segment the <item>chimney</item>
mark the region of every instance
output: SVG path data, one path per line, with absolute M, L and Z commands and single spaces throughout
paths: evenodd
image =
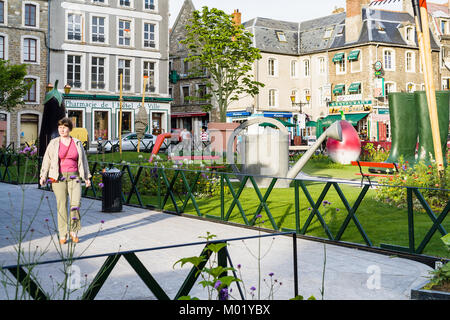
M 232 19 L 234 24 L 236 25 L 240 25 L 241 23 L 241 14 L 238 9 L 235 9 L 232 15 Z
M 359 38 L 362 27 L 362 6 L 368 4 L 370 0 L 346 0 L 346 8 L 345 31 L 345 42 L 348 43 L 356 42 Z

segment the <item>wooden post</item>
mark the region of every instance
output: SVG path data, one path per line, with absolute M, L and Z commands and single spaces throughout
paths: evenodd
M 428 16 L 427 8 L 425 0 L 419 0 L 420 11 L 420 18 L 416 16 L 416 24 L 421 21 L 421 29 L 416 28 L 418 32 L 421 30 L 422 36 L 422 41 L 419 43 L 424 70 L 424 79 L 426 91 L 428 106 L 431 127 L 434 147 L 435 158 L 439 173 L 442 174 L 444 170 L 443 159 L 439 129 L 436 98 L 434 81 L 433 80 L 433 74 L 431 50 Z
M 145 108 L 145 104 L 144 106 L 145 100 L 145 95 L 146 85 L 148 77 L 149 76 L 144 76 L 143 79 L 143 87 L 142 104 L 142 108 Z M 138 139 L 137 151 L 139 154 L 140 150 L 140 140 L 139 135 L 137 135 Z
M 121 72 L 120 77 L 120 96 L 119 103 L 120 107 L 119 112 L 119 148 L 121 160 L 122 160 L 122 106 L 123 100 L 122 96 L 123 84 L 123 75 Z

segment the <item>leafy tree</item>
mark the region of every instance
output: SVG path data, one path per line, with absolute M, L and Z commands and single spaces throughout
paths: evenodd
M 220 114 L 220 121 L 225 122 L 227 108 L 231 101 L 239 100 L 239 96 L 243 94 L 254 96 L 259 93 L 259 88 L 264 86 L 262 83 L 255 81 L 251 73 L 253 62 L 261 58 L 259 49 L 252 46 L 253 35 L 245 30 L 243 26 L 234 24 L 232 16 L 216 8 L 209 8 L 205 6 L 201 11 L 193 11 L 193 17 L 186 27 L 187 37 L 180 42 L 186 45 L 189 54 L 185 61 L 192 62 L 193 66 L 191 76 L 204 75 L 206 70 L 210 77 L 205 84 L 210 89 L 207 94 L 202 93 L 200 99 L 208 100 L 212 97 L 217 101 Z M 204 108 L 209 110 L 211 105 Z
M 0 109 L 3 109 L 7 111 L 11 111 L 17 106 L 23 104 L 23 98 L 32 85 L 32 83 L 24 79 L 27 74 L 26 65 L 24 64 L 18 65 L 10 64 L 9 61 L 0 60 Z

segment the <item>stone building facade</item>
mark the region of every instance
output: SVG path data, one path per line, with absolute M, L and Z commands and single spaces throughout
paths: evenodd
M 188 51 L 184 45 L 179 42 L 186 38 L 186 31 L 185 27 L 189 22 L 195 9 L 191 0 L 185 0 L 176 19 L 170 32 L 169 41 L 170 63 L 170 93 L 173 100 L 171 107 L 171 128 L 176 129 L 185 128 L 190 131 L 193 137 L 199 137 L 202 128 L 207 127 L 207 123 L 211 121 L 217 121 L 219 117 L 217 109 L 214 105 L 214 101 L 209 100 L 189 99 L 189 97 L 200 97 L 208 91 L 205 85 L 208 78 L 207 74 L 199 76 L 191 73 L 192 67 L 191 63 L 184 61 L 188 55 Z M 210 109 L 206 108 L 210 103 L 214 106 Z
M 21 1 L 17 0 L 2 0 L 0 4 L 0 59 L 8 60 L 12 64 L 27 64 L 27 74 L 26 79 L 33 82 L 33 86 L 24 98 L 23 104 L 17 107 L 10 113 L 0 109 L 0 144 L 4 147 L 10 146 L 15 148 L 36 143 L 42 118 L 43 104 L 48 78 L 47 68 L 48 60 L 47 32 L 48 28 L 48 1 L 38 0 Z

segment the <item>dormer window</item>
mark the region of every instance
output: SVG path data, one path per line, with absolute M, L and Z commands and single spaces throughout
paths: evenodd
M 449 33 L 448 30 L 449 21 L 447 20 L 442 19 L 440 24 L 440 28 L 441 34 L 447 34 Z
M 334 29 L 333 28 L 329 28 L 327 29 L 326 30 L 324 35 L 324 39 L 328 39 L 331 38 L 332 34 Z
M 406 27 L 405 31 L 406 37 L 406 41 L 411 42 L 415 41 L 414 40 L 414 28 L 412 27 Z
M 287 42 L 286 36 L 284 32 L 282 31 L 276 31 L 276 34 L 279 42 Z
M 376 28 L 379 32 L 383 32 L 383 33 L 385 32 L 385 28 L 383 24 L 379 22 L 376 23 Z

